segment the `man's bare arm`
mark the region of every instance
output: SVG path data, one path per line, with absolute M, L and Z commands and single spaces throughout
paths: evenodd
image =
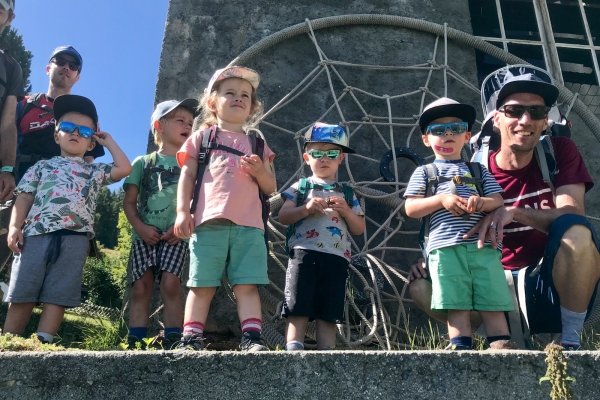
M 16 96 L 12 95 L 7 97 L 0 118 L 0 163 L 4 166 L 15 166 L 16 161 L 17 139 L 17 130 L 15 118 L 16 112 L 17 100 Z M 15 187 L 15 182 L 14 175 L 7 172 L 0 173 L 0 201 L 5 201 L 12 198 Z

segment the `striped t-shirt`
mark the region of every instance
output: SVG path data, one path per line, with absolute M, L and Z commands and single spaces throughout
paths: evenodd
M 477 242 L 479 236 L 475 235 L 463 240 L 463 235 L 469 231 L 478 221 L 484 217 L 486 213 L 473 213 L 467 221 L 460 216 L 453 216 L 445 207 L 431 214 L 429 240 L 426 250 L 427 255 L 433 250 L 458 244 Z M 449 177 L 460 176 L 471 177 L 470 171 L 466 163 L 461 160 L 435 160 L 435 165 L 440 176 Z M 405 198 L 412 197 L 424 197 L 426 193 L 427 172 L 423 165 L 416 169 L 411 177 L 404 195 Z M 503 193 L 502 189 L 486 168 L 481 165 L 484 197 L 497 193 Z M 478 194 L 476 186 L 472 184 L 456 184 L 458 195 L 465 199 Z M 450 182 L 443 182 L 438 184 L 433 195 L 442 194 L 451 194 Z M 500 243 L 497 248 L 501 250 Z M 478 167 L 475 163 L 473 167 Z M 489 240 L 486 244 L 490 244 Z

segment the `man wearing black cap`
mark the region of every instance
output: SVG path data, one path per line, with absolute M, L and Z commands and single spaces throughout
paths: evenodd
M 83 64 L 82 58 L 79 52 L 71 46 L 61 46 L 54 50 L 49 59 L 49 63 L 46 67 L 46 72 L 49 77 L 49 87 L 46 93 L 36 93 L 29 96 L 17 104 L 17 126 L 19 139 L 18 152 L 18 175 L 22 176 L 27 170 L 31 166 L 41 159 L 47 159 L 60 154 L 60 150 L 53 138 L 55 123 L 53 108 L 54 99 L 61 95 L 70 94 L 73 86 L 79 79 Z M 86 153 L 85 160 L 91 162 L 104 154 L 103 146 L 97 146 L 91 151 Z
M 551 137 L 556 163 L 553 184 L 544 181 L 540 165 L 534 156 L 535 148 L 548 125 L 548 112 L 558 97 L 558 90 L 554 85 L 544 82 L 531 73 L 507 78 L 498 94 L 494 124 L 501 134 L 501 148 L 489 156 L 490 171 L 503 189 L 504 206 L 489 214 L 470 230 L 467 236 L 478 235 L 480 245 L 487 239 L 494 244 L 501 241 L 503 245 L 502 263 L 505 270 L 510 270 L 517 279 L 518 300 L 526 330 L 532 333 L 562 333 L 561 343 L 567 349 L 579 349 L 582 326 L 594 303 L 600 272 L 599 240 L 590 222 L 585 218 L 584 195 L 594 185 L 575 143 L 565 137 Z M 410 285 L 415 301 L 426 309 L 427 290 L 422 279 L 418 279 Z M 424 272 L 418 265 L 411 270 L 411 280 L 422 277 Z

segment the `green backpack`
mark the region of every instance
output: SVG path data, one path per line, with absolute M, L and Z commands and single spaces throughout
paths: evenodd
M 345 184 L 334 183 L 333 185 L 322 185 L 309 182 L 307 178 L 301 178 L 297 189 L 296 206 L 298 207 L 302 205 L 306 199 L 307 192 L 314 189 L 321 190 L 329 190 L 340 191 L 344 194 L 344 198 L 348 205 L 352 208 L 354 204 L 354 192 L 352 188 Z M 286 233 L 285 251 L 289 254 L 289 245 L 288 247 L 289 240 L 296 232 L 296 223 L 288 225 Z

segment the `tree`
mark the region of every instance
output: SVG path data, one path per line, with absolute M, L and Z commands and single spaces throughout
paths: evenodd
M 12 27 L 9 29 L 5 29 L 3 33 L 0 36 L 0 49 L 6 50 L 20 65 L 22 70 L 24 84 L 26 93 L 30 92 L 32 88 L 29 79 L 31 72 L 31 61 L 33 57 L 32 53 L 25 48 L 22 35 L 18 34 L 18 30 Z
M 124 192 L 121 188 L 116 192 L 111 192 L 107 187 L 102 187 L 99 192 L 96 201 L 95 228 L 96 239 L 106 248 L 114 249 L 118 243 L 118 232 L 117 228 L 119 221 L 119 214 L 122 209 L 122 201 L 124 196 Z

